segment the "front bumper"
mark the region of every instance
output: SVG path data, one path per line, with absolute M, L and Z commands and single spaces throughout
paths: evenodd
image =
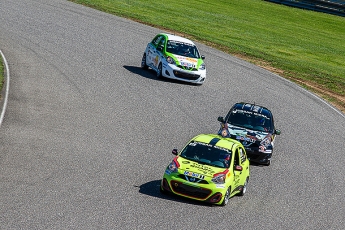
M 164 64 L 163 67 L 162 72 L 162 76 L 168 78 L 196 84 L 202 84 L 205 82 L 206 76 L 206 69 L 204 70 L 195 70 L 193 71 L 185 70 L 174 65 L 168 64 Z
M 259 151 L 259 148 L 257 147 L 253 147 L 251 148 L 245 147 L 248 159 L 249 159 L 251 163 L 263 164 L 267 164 L 270 163 L 272 155 L 272 151 L 264 152 Z
M 161 182 L 161 189 L 179 196 L 209 203 L 216 204 L 220 204 L 222 201 L 226 191 L 226 187 L 225 184 L 219 185 L 213 184 L 204 184 L 188 182 L 178 177 L 178 173 L 173 173 L 169 175 L 165 174 Z

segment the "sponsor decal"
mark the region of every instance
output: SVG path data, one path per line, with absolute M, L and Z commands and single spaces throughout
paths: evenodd
M 225 188 L 225 185 L 220 184 L 216 184 L 216 188 Z
M 241 113 L 253 115 L 258 116 L 264 117 L 266 119 L 270 120 L 270 118 L 263 114 L 256 112 L 258 111 L 252 111 L 242 110 L 236 109 L 238 110 L 235 110 L 231 113 Z
M 209 147 L 212 147 L 212 145 L 206 143 L 200 142 L 192 142 L 188 145 L 192 146 L 196 146 L 197 144 L 202 145 Z
M 185 170 L 184 175 L 197 178 L 202 179 L 206 178 L 205 177 L 204 175 L 192 172 L 186 171 Z
M 255 143 L 256 139 L 255 137 L 250 137 L 252 136 L 248 137 L 240 136 L 236 136 L 236 140 L 238 140 L 242 142 L 244 142 Z
M 229 149 L 217 146 L 212 146 L 216 149 L 218 149 L 226 152 L 231 153 L 231 149 L 230 151 Z
M 197 59 L 191 58 L 187 58 L 185 59 L 191 62 L 196 63 L 197 61 Z
M 181 66 L 191 68 L 195 68 L 195 65 L 191 63 L 187 62 L 180 62 Z
M 199 164 L 195 162 L 194 161 L 191 165 L 191 167 L 193 167 L 197 169 L 198 169 L 204 173 L 202 174 L 214 174 L 215 172 L 212 168 L 205 165 Z
M 230 133 L 229 133 L 228 129 L 224 128 L 221 130 L 221 135 L 224 137 L 230 137 Z
M 158 54 L 154 59 L 155 66 L 159 65 L 158 64 L 158 60 L 159 60 Z

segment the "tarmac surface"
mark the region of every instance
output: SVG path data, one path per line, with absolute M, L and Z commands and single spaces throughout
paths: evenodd
M 0 229 L 224 229 L 344 229 L 345 203 L 344 198 L 344 138 L 345 122 L 344 115 L 321 99 L 293 83 L 263 69 L 202 44 L 198 44 L 202 54 L 206 55 L 207 78 L 204 85 L 198 86 L 157 78 L 154 72 L 140 69 L 141 58 L 147 44 L 160 30 L 63 0 L 2 0 L 0 4 L 0 50 L 5 54 L 11 75 L 7 108 L 0 130 Z M 239 101 L 249 101 L 270 108 L 274 115 L 276 127 L 283 132 L 277 139 L 271 165 L 267 167 L 251 166 L 251 176 L 245 196 L 232 198 L 226 207 L 215 207 L 202 203 L 160 194 L 159 184 L 166 167 L 173 158 L 171 151 L 174 147 L 180 149 L 191 137 L 200 133 L 215 133 L 220 128 L 217 116 L 224 116 L 233 104 Z

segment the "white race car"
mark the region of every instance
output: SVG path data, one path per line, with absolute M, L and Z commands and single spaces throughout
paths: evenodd
M 164 77 L 201 85 L 205 82 L 206 76 L 206 69 L 204 61 L 205 56 L 201 55 L 200 54 L 195 44 L 191 40 L 178 36 L 164 33 L 160 33 L 148 44 L 142 58 L 141 67 L 144 69 L 152 68 L 157 73 L 157 77 Z

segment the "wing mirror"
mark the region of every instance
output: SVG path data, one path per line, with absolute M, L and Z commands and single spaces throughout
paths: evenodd
M 242 166 L 238 165 L 236 165 L 235 168 L 236 171 L 242 171 L 243 170 Z
M 178 154 L 178 150 L 177 149 L 173 149 L 172 152 L 172 154 L 177 155 Z
M 220 116 L 219 116 L 217 120 L 220 122 L 224 123 L 224 118 Z
M 163 49 L 163 47 L 162 46 L 158 46 L 157 49 L 158 51 L 162 51 Z
M 205 56 L 203 55 L 201 55 L 201 59 L 204 60 L 205 58 Z
M 276 129 L 275 132 L 275 134 L 280 135 L 281 133 L 282 132 L 278 129 Z

